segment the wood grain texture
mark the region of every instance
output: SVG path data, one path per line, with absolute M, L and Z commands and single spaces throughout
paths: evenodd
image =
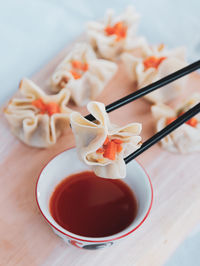
M 44 165 L 56 154 L 66 149 L 74 146 L 74 138 L 71 129 L 67 129 L 56 145 L 48 149 L 39 149 L 28 147 L 22 143 L 11 134 L 6 121 L 1 111 L 0 120 L 0 209 L 0 265 L 37 265 L 104 266 L 114 265 L 119 266 L 152 266 L 162 265 L 180 243 L 200 220 L 200 181 L 199 166 L 200 158 L 199 153 L 188 155 L 173 154 L 163 150 L 157 145 L 138 157 L 138 161 L 144 166 L 151 178 L 154 190 L 154 200 L 152 210 L 149 217 L 139 229 L 118 245 L 105 249 L 94 251 L 87 251 L 68 246 L 58 237 L 54 234 L 41 215 L 37 207 L 35 197 L 35 186 L 38 175 Z M 142 136 L 144 140 L 154 134 L 154 122 L 150 112 L 150 104 L 141 99 L 129 104 L 110 114 L 112 121 L 121 125 L 134 121 L 143 122 L 143 129 Z M 133 91 L 134 86 L 130 82 L 120 65 L 119 71 L 98 99 L 107 104 Z M 48 88 L 48 79 L 55 67 L 68 50 L 69 46 L 57 56 L 32 79 L 39 85 Z M 188 90 L 184 97 L 191 94 L 191 90 L 199 90 L 200 82 L 200 76 L 195 72 L 189 78 L 187 86 Z M 86 108 L 75 108 L 85 114 L 87 113 Z

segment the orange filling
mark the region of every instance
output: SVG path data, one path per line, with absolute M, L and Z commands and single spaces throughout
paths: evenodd
M 162 61 L 166 59 L 166 57 L 162 57 L 158 58 L 153 56 L 151 56 L 147 58 L 143 61 L 144 69 L 145 71 L 150 68 L 154 68 L 157 69 L 162 62 Z
M 102 148 L 100 148 L 96 150 L 96 153 L 104 153 L 104 149 Z
M 187 124 L 193 127 L 196 127 L 198 123 L 198 120 L 194 117 L 192 117 L 192 118 L 185 122 Z M 178 118 L 176 117 L 169 117 L 171 118 L 167 118 L 166 121 L 166 125 L 169 125 L 171 123 L 176 119 Z M 179 114 L 179 116 L 183 114 L 183 112 Z
M 123 24 L 125 23 L 123 22 L 119 22 L 117 23 L 113 26 L 109 26 L 109 25 L 104 29 L 105 33 L 109 36 L 112 35 L 116 35 L 116 41 L 120 41 L 120 40 L 125 38 L 127 34 L 127 26 Z
M 187 121 L 186 124 L 191 125 L 189 126 L 196 127 L 198 123 L 198 122 L 196 118 L 193 117 Z
M 73 70 L 72 70 L 69 72 L 73 75 L 74 79 L 80 79 L 81 78 L 81 74 L 80 74 L 77 72 Z
M 116 156 L 117 147 L 115 143 L 113 141 L 109 141 L 107 145 L 105 146 L 104 150 L 103 157 L 107 158 L 111 160 L 115 160 Z
M 88 65 L 87 63 L 82 63 L 81 61 L 75 60 L 71 62 L 73 63 L 72 64 L 73 68 L 79 69 L 83 71 L 87 71 L 89 66 Z
M 60 108 L 58 104 L 54 102 L 44 103 L 42 99 L 40 98 L 38 99 L 33 101 L 32 104 L 34 106 L 40 110 L 39 114 L 48 114 L 50 116 L 56 113 L 61 113 Z
M 166 125 L 167 125 L 171 124 L 175 119 L 176 121 L 176 117 L 170 117 L 166 119 Z
M 84 71 L 85 72 L 87 71 L 89 67 L 87 63 L 82 63 L 81 61 L 75 60 L 71 62 L 73 68 L 74 69 L 69 72 L 73 75 L 74 79 L 80 79 Z
M 46 109 L 46 105 L 45 104 L 41 98 L 38 99 L 33 101 L 32 104 L 34 106 L 40 110 L 40 113 L 45 113 Z
M 111 160 L 115 160 L 116 156 L 116 152 L 117 153 L 121 152 L 123 148 L 121 144 L 123 143 L 123 141 L 119 139 L 115 139 L 109 140 L 108 136 L 104 142 L 103 147 L 99 148 L 96 152 L 97 153 L 103 154 L 103 157 L 106 158 L 110 159 Z

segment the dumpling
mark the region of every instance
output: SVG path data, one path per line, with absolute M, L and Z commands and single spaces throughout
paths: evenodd
M 114 17 L 114 10 L 111 9 L 107 10 L 105 18 L 102 22 L 89 22 L 87 28 L 87 35 L 90 42 L 93 47 L 99 56 L 111 60 L 115 60 L 124 50 L 131 49 L 138 46 L 138 37 L 136 37 L 136 33 L 139 19 L 139 15 L 136 12 L 134 8 L 130 6 L 120 15 Z
M 132 123 L 122 127 L 112 124 L 109 119 L 108 114 L 106 113 L 104 104 L 99 102 L 90 102 L 87 106 L 89 112 L 95 117 L 96 121 L 92 122 L 89 121 L 79 114 L 80 113 L 75 112 L 70 115 L 70 119 L 73 132 L 75 137 L 77 150 L 79 156 L 81 160 L 85 163 L 90 166 L 97 176 L 114 179 L 119 178 L 124 178 L 126 175 L 126 166 L 124 160 L 124 158 L 137 149 L 141 146 L 141 138 L 140 134 L 142 127 L 140 123 Z
M 157 46 L 151 47 L 143 42 L 143 44 L 141 47 L 140 56 L 135 55 L 134 53 L 124 53 L 122 56 L 122 60 L 124 64 L 130 79 L 137 82 L 137 87 L 141 88 L 158 80 L 186 66 L 185 55 L 185 49 L 182 47 L 171 50 L 165 49 L 163 44 Z M 184 89 L 184 85 L 187 77 L 185 77 L 169 84 L 164 87 L 145 96 L 144 97 L 148 100 L 154 103 L 166 103 L 180 95 Z
M 62 90 L 61 92 L 56 95 L 48 95 L 43 91 L 35 84 L 31 80 L 23 79 L 19 86 L 20 93 L 25 97 L 17 98 L 13 98 L 5 109 L 5 115 L 10 125 L 12 131 L 14 135 L 18 137 L 20 140 L 28 145 L 36 147 L 47 147 L 55 144 L 57 139 L 63 131 L 69 124 L 69 115 L 73 111 L 66 106 L 69 100 L 70 92 L 66 90 Z
M 200 151 L 200 114 L 198 114 L 189 120 L 177 129 L 168 135 L 168 136 L 161 140 L 161 146 L 166 149 L 172 152 L 179 152 L 183 154 L 198 151 Z M 196 94 L 191 97 L 192 98 L 176 110 L 173 109 L 163 104 L 159 104 L 151 106 L 153 115 L 156 120 L 156 131 L 159 131 L 169 124 L 174 120 L 180 115 L 188 110 L 198 103 L 200 102 L 200 94 Z
M 108 60 L 99 59 L 98 60 L 96 56 L 90 45 L 86 43 L 78 43 L 72 50 L 58 66 L 55 71 L 52 77 L 52 90 L 56 92 L 64 88 L 69 89 L 71 93 L 71 97 L 76 104 L 76 105 L 81 106 L 86 105 L 90 100 L 94 100 L 103 90 L 109 81 L 114 75 L 116 72 L 118 67 L 115 63 L 107 61 Z

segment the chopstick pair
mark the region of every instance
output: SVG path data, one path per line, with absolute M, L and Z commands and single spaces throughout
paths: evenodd
M 199 60 L 169 75 L 153 83 L 142 88 L 137 91 L 130 94 L 106 106 L 106 110 L 108 113 L 119 108 L 124 105 L 144 96 L 145 95 L 154 91 L 190 73 L 200 68 L 200 60 Z M 160 131 L 144 142 L 141 147 L 131 154 L 124 159 L 126 164 L 138 156 L 153 145 L 169 134 L 188 120 L 200 112 L 200 102 L 193 107 L 164 128 Z M 85 117 L 87 119 L 91 121 L 96 119 L 90 114 Z

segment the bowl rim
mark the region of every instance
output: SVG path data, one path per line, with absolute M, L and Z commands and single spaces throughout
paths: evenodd
M 104 243 L 117 240 L 123 238 L 132 233 L 140 227 L 148 217 L 152 207 L 153 201 L 153 197 L 154 195 L 152 183 L 150 178 L 147 172 L 141 163 L 139 162 L 135 159 L 135 160 L 140 166 L 144 172 L 148 179 L 150 185 L 151 195 L 150 204 L 148 209 L 144 217 L 141 222 L 132 229 L 129 231 L 121 235 L 116 237 L 112 237 L 112 236 L 94 238 L 90 237 L 86 237 L 77 235 L 77 237 L 73 236 L 77 234 L 71 233 L 70 235 L 70 232 L 65 229 L 64 230 L 68 232 L 68 234 L 62 231 L 53 224 L 52 223 L 45 215 L 40 206 L 37 192 L 38 190 L 38 184 L 42 173 L 45 168 L 54 158 L 67 151 L 76 148 L 74 147 L 70 147 L 58 153 L 49 159 L 42 168 L 37 178 L 35 189 L 35 196 L 37 205 L 42 215 L 46 221 L 52 228 L 56 230 L 60 233 L 66 236 L 75 240 L 86 242 L 95 243 Z M 93 239 L 95 240 L 90 240 Z

